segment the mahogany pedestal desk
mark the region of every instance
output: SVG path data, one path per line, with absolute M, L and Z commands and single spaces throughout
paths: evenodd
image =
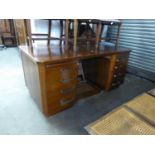
M 41 110 L 45 115 L 45 116 L 49 116 L 61 111 L 72 106 L 76 100 L 84 96 L 82 95 L 85 85 L 89 86 L 98 92 L 101 90 L 109 90 L 115 87 L 120 85 L 124 79 L 127 66 L 130 49 L 124 49 L 102 46 L 95 48 L 95 46 L 78 46 L 75 52 L 71 46 L 66 51 L 64 47 L 57 46 L 49 47 L 40 45 L 33 47 L 33 51 L 29 46 L 19 46 L 22 61 L 26 85 L 31 95 L 34 100 L 39 106 Z M 82 64 L 86 82 L 83 86 L 82 82 L 78 82 L 77 75 L 78 77 L 78 67 L 76 63 L 80 61 Z M 89 93 L 83 92 L 87 95 L 86 96 L 93 95 L 93 93 Z

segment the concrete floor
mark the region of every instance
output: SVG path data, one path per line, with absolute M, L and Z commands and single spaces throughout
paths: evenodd
M 0 134 L 36 134 L 42 135 L 47 134 L 51 135 L 52 134 L 88 134 L 84 128 L 84 127 L 93 121 L 106 114 L 116 107 L 120 105 L 137 95 L 141 93 L 149 90 L 155 87 L 155 84 L 148 81 L 132 75 L 127 74 L 124 84 L 117 88 L 109 92 L 101 92 L 100 94 L 90 97 L 86 99 L 80 100 L 71 108 L 48 118 L 45 118 L 36 105 L 30 96 L 29 92 L 25 86 L 23 74 L 22 67 L 17 48 L 7 48 L 9 49 L 0 50 Z

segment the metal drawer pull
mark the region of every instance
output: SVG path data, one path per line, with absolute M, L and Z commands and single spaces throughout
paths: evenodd
M 61 94 L 65 94 L 73 92 L 75 89 L 75 87 L 71 87 L 73 88 L 61 89 L 60 92 Z
M 69 82 L 76 79 L 74 78 L 72 79 L 63 79 L 59 81 L 64 84 L 66 83 L 70 83 Z
M 62 83 L 69 83 L 70 81 L 70 79 L 63 79 L 59 81 Z
M 72 68 L 62 68 L 61 67 L 60 72 L 71 71 L 74 69 Z
M 54 66 L 51 64 L 48 65 L 46 65 L 46 68 L 50 68 Z
M 118 69 L 118 66 L 113 67 L 116 69 Z
M 119 77 L 125 76 L 122 74 L 124 73 L 117 73 L 113 75 L 114 78 Z
M 104 57 L 109 60 L 112 58 L 109 56 Z
M 72 100 L 73 102 L 75 98 L 74 97 L 70 99 L 62 99 L 60 100 L 60 104 L 63 106 L 72 102 Z
M 69 74 L 68 75 L 73 72 L 75 72 L 75 69 L 77 68 L 64 68 L 60 69 L 60 71 L 62 76 Z
M 116 62 L 120 62 L 120 59 L 116 59 Z
M 118 76 L 115 74 L 112 76 L 115 78 Z

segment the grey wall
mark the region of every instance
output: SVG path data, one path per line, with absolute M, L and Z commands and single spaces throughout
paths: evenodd
M 126 19 L 122 20 L 122 26 L 120 36 L 119 46 L 124 47 L 131 48 L 132 50 L 129 60 L 128 71 L 132 72 L 143 77 L 148 78 L 154 81 L 155 81 L 155 19 L 151 20 L 146 19 L 148 20 L 142 19 L 144 20 L 140 20 L 134 19 L 136 20 L 128 19 Z M 108 36 L 113 37 L 117 36 L 116 35 L 117 30 L 116 27 L 112 27 L 114 28 L 109 28 L 108 32 Z

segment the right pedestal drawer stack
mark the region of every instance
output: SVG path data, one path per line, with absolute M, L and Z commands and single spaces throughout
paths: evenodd
M 123 83 L 125 77 L 126 69 L 127 71 L 128 60 L 129 54 L 127 53 L 119 53 L 121 54 L 117 54 L 114 61 L 115 61 L 114 64 L 112 73 L 111 82 L 111 86 L 110 84 L 107 88 L 108 90 L 120 85 L 122 83 Z
M 128 62 L 129 52 L 123 52 L 119 53 L 113 54 L 107 56 L 99 57 L 101 58 L 96 58 L 85 60 L 82 61 L 84 71 L 86 79 L 94 83 L 100 87 L 100 88 L 105 90 L 109 90 L 115 87 L 120 85 L 124 80 L 125 75 L 127 67 Z

